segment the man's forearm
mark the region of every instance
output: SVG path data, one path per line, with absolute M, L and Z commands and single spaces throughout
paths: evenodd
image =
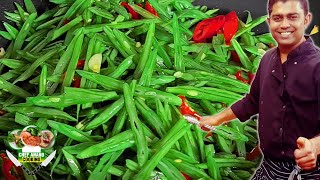
M 223 123 L 227 122 L 236 118 L 237 118 L 233 112 L 231 108 L 228 108 L 219 113 L 211 116 L 206 116 L 202 117 L 201 121 L 200 122 L 200 126 L 204 124 L 210 125 L 213 126 L 217 126 Z
M 237 118 L 235 114 L 233 112 L 231 108 L 229 108 L 231 107 L 227 108 L 223 111 L 222 112 L 217 114 L 218 118 L 221 119 L 221 123 L 227 122 Z

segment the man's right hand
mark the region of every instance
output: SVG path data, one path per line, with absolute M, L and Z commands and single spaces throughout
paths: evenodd
M 211 116 L 204 116 L 200 119 L 199 124 L 200 127 L 203 127 L 204 125 L 215 126 L 219 126 L 221 123 L 222 125 L 221 118 L 220 121 L 217 115 L 213 115 Z
M 235 119 L 236 117 L 231 108 L 226 108 L 226 109 L 219 113 L 214 115 L 208 116 L 204 116 L 200 119 L 199 124 L 200 128 L 201 127 L 205 126 L 203 125 L 218 126 L 222 124 L 231 120 Z

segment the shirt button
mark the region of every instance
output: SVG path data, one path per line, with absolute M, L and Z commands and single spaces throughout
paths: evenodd
M 261 105 L 262 104 L 265 102 L 261 101 Z
M 284 155 L 286 153 L 283 151 L 281 151 L 281 154 Z
M 298 62 L 294 62 L 295 66 L 297 63 Z
M 286 75 L 282 76 L 285 78 L 286 78 Z
M 283 108 L 284 109 L 287 107 L 284 105 Z
M 281 127 L 280 129 L 279 132 L 280 130 L 280 135 L 282 135 L 283 131 L 283 129 Z
M 272 70 L 272 73 L 276 72 L 274 71 L 276 70 Z

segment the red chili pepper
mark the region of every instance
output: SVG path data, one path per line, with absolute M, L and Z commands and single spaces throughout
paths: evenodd
M 73 77 L 71 86 L 77 88 L 79 88 L 81 83 L 81 77 L 77 75 L 73 75 L 75 76 Z M 63 73 L 62 78 L 61 76 L 62 80 L 63 81 L 66 75 L 66 73 Z
M 249 84 L 251 84 L 255 77 L 255 74 L 254 74 L 250 72 L 249 73 L 248 75 L 249 79 Z
M 85 60 L 78 60 L 77 67 L 79 69 L 83 69 L 85 62 Z
M 262 155 L 262 154 L 259 148 L 259 145 L 257 145 L 251 152 L 247 154 L 246 159 L 250 161 L 252 161 L 256 159 Z
M 80 88 L 81 81 L 81 77 L 78 76 L 74 76 L 73 80 L 72 81 L 72 87 L 79 88 Z
M 180 111 L 182 115 L 189 115 L 194 117 L 198 119 L 199 121 L 201 118 L 202 117 L 198 114 L 188 105 L 187 100 L 185 96 L 179 96 L 179 97 L 182 101 L 182 103 L 180 107 Z
M 64 25 L 68 24 L 70 21 L 67 19 L 66 18 L 63 22 Z
M 218 34 L 223 34 L 223 30 L 221 29 L 219 29 L 217 33 Z
M 182 100 L 182 104 L 180 106 L 180 113 L 183 115 L 188 115 L 192 116 L 196 118 L 200 121 L 202 117 L 197 113 L 188 105 L 187 100 L 185 96 L 177 96 Z M 205 131 L 210 131 L 210 129 L 203 127 L 200 128 Z M 205 136 L 207 137 L 212 135 L 212 132 L 207 132 L 209 133 Z
M 151 5 L 148 1 L 147 1 L 145 5 L 145 9 L 149 12 L 153 14 L 158 17 L 159 17 L 157 12 Z
M 2 173 L 6 180 L 14 180 L 21 179 L 23 177 L 23 173 L 21 167 L 16 167 L 13 163 L 5 154 L 1 153 L 0 156 L 2 160 Z
M 1 116 L 7 113 L 6 111 L 2 110 L 0 110 L 0 116 Z
M 231 50 L 231 57 L 234 62 L 239 62 L 240 64 L 240 59 L 237 53 L 235 53 L 237 52 L 233 50 L 232 52 Z
M 230 45 L 230 41 L 237 31 L 238 29 L 238 18 L 235 11 L 232 11 L 226 15 L 225 16 L 225 22 L 223 26 L 224 37 L 227 45 Z
M 245 83 L 248 83 L 250 81 L 246 79 L 245 79 L 241 76 L 242 72 L 241 70 L 238 70 L 235 75 L 237 79 Z
M 182 172 L 181 173 L 185 178 L 187 180 L 192 180 L 192 178 L 186 174 Z
M 126 8 L 129 13 L 131 14 L 132 18 L 133 19 L 137 20 L 140 19 L 140 15 L 136 12 L 134 10 L 129 4 L 130 3 L 125 2 L 121 2 L 121 4 L 120 5 Z M 143 6 L 139 4 L 138 4 L 141 8 Z
M 225 16 L 221 15 L 215 17 L 203 20 L 204 21 L 199 22 L 195 28 L 193 36 L 193 40 L 197 43 L 206 42 L 207 39 L 211 38 L 215 35 L 216 35 L 218 31 L 222 28 L 225 22 Z
M 254 77 L 254 74 L 250 72 L 248 74 L 248 79 L 243 78 L 242 75 L 242 70 L 238 70 L 235 74 L 236 78 L 241 81 L 245 83 L 249 84 L 253 81 Z

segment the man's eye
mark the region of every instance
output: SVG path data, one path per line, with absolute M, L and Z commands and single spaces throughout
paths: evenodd
M 273 20 L 276 21 L 280 21 L 282 19 L 279 17 L 274 17 Z
M 298 16 L 290 16 L 290 19 L 294 20 L 298 18 Z

